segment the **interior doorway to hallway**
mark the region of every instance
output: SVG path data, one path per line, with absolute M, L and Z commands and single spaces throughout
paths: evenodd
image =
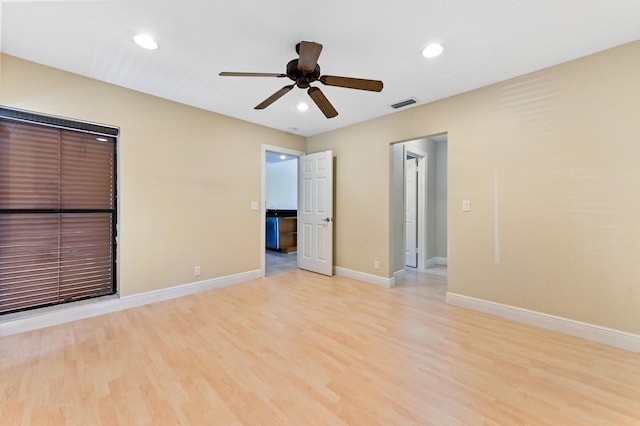
M 432 273 L 446 274 L 448 260 L 447 233 L 447 133 L 391 144 L 391 163 L 390 208 L 391 260 L 397 277 L 407 269 Z
M 263 276 L 273 275 L 297 268 L 297 225 L 298 159 L 304 152 L 268 145 L 262 145 L 261 161 L 262 165 L 262 196 L 260 248 L 260 263 Z

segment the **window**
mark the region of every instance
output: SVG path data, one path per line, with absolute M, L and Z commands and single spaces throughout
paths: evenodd
M 116 183 L 116 141 L 118 130 L 114 128 L 83 123 L 8 109 L 0 108 L 0 313 L 10 312 L 114 293 L 116 289 L 115 276 Z

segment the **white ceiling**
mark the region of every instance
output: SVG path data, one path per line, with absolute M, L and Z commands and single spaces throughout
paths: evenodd
M 0 49 L 7 54 L 273 128 L 309 136 L 395 112 L 389 105 L 413 97 L 423 104 L 640 39 L 640 0 L 399 0 L 395 1 L 325 0 L 316 3 L 287 0 L 239 0 L 231 1 L 195 0 L 77 1 L 0 1 Z M 377 93 L 326 86 L 316 82 L 340 114 L 327 120 L 302 90 L 296 88 L 265 110 L 257 111 L 252 108 L 288 83 L 289 79 L 218 77 L 220 71 L 283 72 L 288 61 L 297 57 L 294 47 L 299 40 L 317 41 L 325 46 L 318 62 L 323 74 L 384 80 L 384 91 Z M 160 46 L 156 51 L 143 50 L 132 42 L 133 35 L 142 31 L 154 35 Z M 437 59 L 425 59 L 420 52 L 431 41 L 443 42 L 447 50 Z M 295 108 L 298 102 L 307 100 L 312 108 L 302 113 Z

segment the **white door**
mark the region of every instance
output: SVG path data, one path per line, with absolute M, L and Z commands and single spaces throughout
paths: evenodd
M 299 157 L 298 236 L 298 264 L 300 268 L 330 276 L 333 275 L 333 166 L 332 151 L 310 154 Z
M 405 210 L 406 222 L 405 226 L 406 232 L 406 265 L 412 267 L 417 267 L 418 251 L 418 217 L 417 213 L 418 203 L 418 175 L 417 158 L 413 157 L 406 157 L 405 162 Z

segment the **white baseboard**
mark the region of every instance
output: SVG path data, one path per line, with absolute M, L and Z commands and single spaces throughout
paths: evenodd
M 182 285 L 122 297 L 111 296 L 66 304 L 8 315 L 0 318 L 0 337 L 51 326 L 135 307 L 147 304 L 176 298 L 213 289 L 249 281 L 263 276 L 261 269 Z
M 334 267 L 334 273 L 337 275 L 360 281 L 379 286 L 386 288 L 392 288 L 395 284 L 395 278 L 386 278 L 341 267 Z
M 512 306 L 475 298 L 454 293 L 447 292 L 445 301 L 449 304 L 485 313 L 499 317 L 535 326 L 549 330 L 556 331 L 607 345 L 635 352 L 640 352 L 640 335 L 630 333 L 556 316 Z
M 433 267 L 437 265 L 448 265 L 448 258 L 442 257 L 435 257 L 427 260 L 427 264 L 426 267 L 429 268 Z

